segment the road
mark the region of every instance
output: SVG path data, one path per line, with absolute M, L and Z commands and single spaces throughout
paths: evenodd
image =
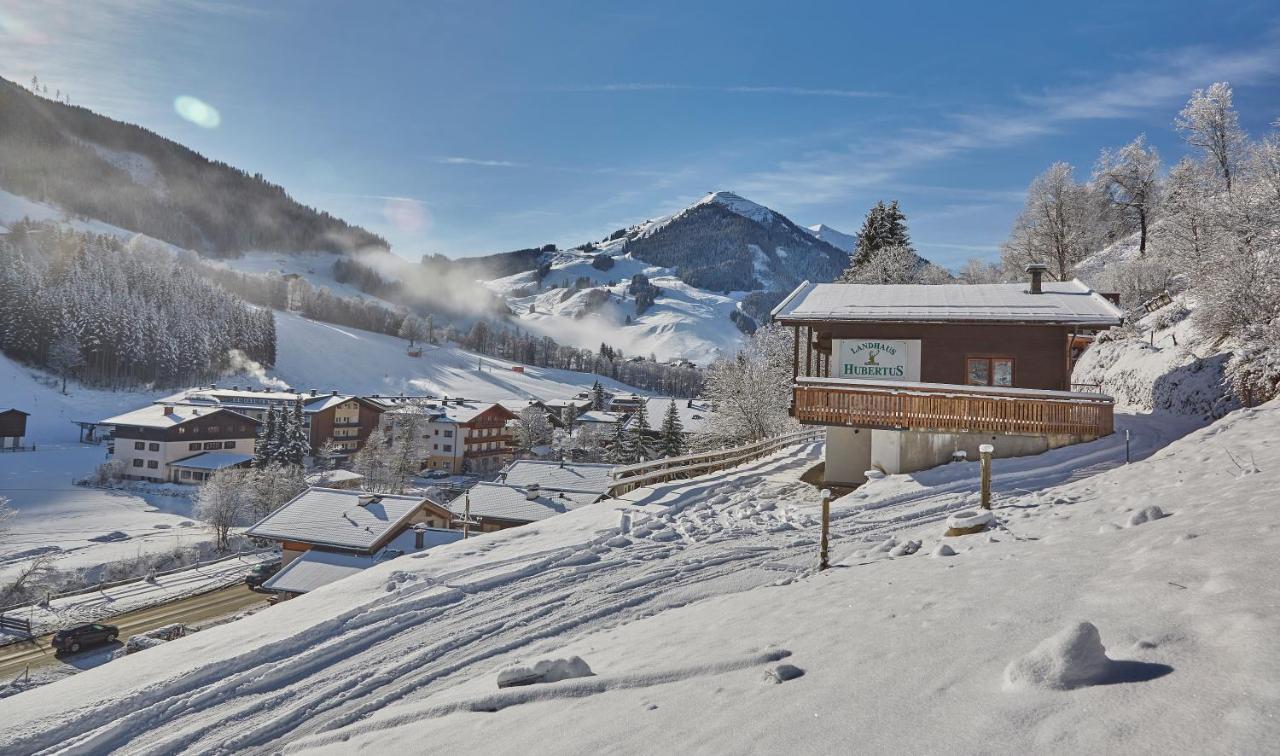
M 120 628 L 120 639 L 112 647 L 119 647 L 128 637 L 166 625 L 179 622 L 190 625 L 202 621 L 223 617 L 253 606 L 266 603 L 266 594 L 256 593 L 239 584 L 171 602 L 122 614 L 102 621 Z M 29 665 L 33 670 L 44 665 L 63 664 L 86 668 L 109 659 L 109 654 L 103 654 L 100 649 L 57 658 L 50 646 L 51 633 L 29 641 L 0 647 L 0 681 L 7 681 L 19 674 Z

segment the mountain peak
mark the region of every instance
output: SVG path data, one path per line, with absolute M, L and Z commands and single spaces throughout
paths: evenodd
M 856 238 L 824 224 L 820 223 L 805 228 L 811 235 L 826 242 L 847 253 L 851 253 L 856 245 Z
M 708 194 L 693 205 L 695 207 L 707 204 L 717 204 L 737 214 L 762 224 L 767 224 L 772 222 L 775 216 L 775 212 L 768 208 L 751 201 L 735 193 L 728 191 L 717 191 Z

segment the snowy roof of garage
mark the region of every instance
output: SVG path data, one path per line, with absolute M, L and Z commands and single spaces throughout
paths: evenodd
M 1109 326 L 1119 325 L 1124 313 L 1100 294 L 1078 280 L 1062 282 L 1044 282 L 1042 294 L 1033 294 L 1027 283 L 965 285 L 881 284 L 803 283 L 772 311 L 774 319 L 782 323 L 838 321 L 863 322 L 990 322 Z

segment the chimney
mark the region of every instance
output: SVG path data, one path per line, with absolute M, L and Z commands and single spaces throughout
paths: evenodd
M 313 388 L 309 390 L 310 396 L 314 397 L 315 396 L 317 395 L 317 390 Z
M 338 395 L 338 391 L 336 389 L 331 391 L 331 395 L 333 396 L 337 396 Z
M 163 407 L 163 414 L 166 415 L 174 414 L 174 407 L 167 405 Z
M 415 524 L 413 528 L 415 535 L 415 550 L 422 550 L 425 545 L 425 534 L 426 526 L 422 524 Z
M 379 502 L 381 498 L 380 496 L 372 494 L 362 494 L 358 496 L 357 501 L 358 505 L 362 507 L 366 507 L 372 504 Z
M 540 485 L 537 483 L 532 483 L 527 486 L 525 494 L 526 500 L 536 500 L 540 494 Z
M 1044 273 L 1048 270 L 1048 266 L 1040 263 L 1033 263 L 1026 266 L 1026 272 L 1031 276 L 1030 289 L 1030 293 L 1038 295 L 1042 293 L 1042 278 Z

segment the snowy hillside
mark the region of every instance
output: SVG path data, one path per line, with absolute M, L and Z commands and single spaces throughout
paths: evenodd
M 736 310 L 744 292 L 722 294 L 706 291 L 681 281 L 671 269 L 648 265 L 626 254 L 620 241 L 603 243 L 593 251 L 570 250 L 548 254 L 551 269 L 539 288 L 535 271 L 526 272 L 488 282 L 488 287 L 505 298 L 522 328 L 580 348 L 594 348 L 604 341 L 630 355 L 648 356 L 651 352 L 659 359 L 685 358 L 701 364 L 712 361 L 721 351 L 730 351 L 741 343 L 742 334 L 730 320 L 729 314 Z M 635 274 L 643 274 L 663 292 L 643 314 L 637 314 L 634 297 L 627 294 L 628 286 Z M 606 271 L 591 265 L 598 254 L 609 255 L 614 264 Z M 588 281 L 584 288 L 575 288 L 583 277 Z
M 1267 569 L 1280 545 L 1272 511 L 1280 404 L 1240 411 L 1159 450 L 1186 428 L 1154 415 L 1119 418 L 1133 434 L 1137 462 L 1125 467 L 1118 437 L 996 464 L 996 529 L 993 534 L 942 539 L 946 514 L 971 505 L 978 470 L 972 462 L 876 481 L 833 506 L 833 570 L 815 575 L 817 496 L 798 476 L 820 457 L 820 448 L 798 447 L 728 474 L 670 484 L 518 529 L 484 536 L 395 560 L 269 610 L 9 699 L 0 729 L 0 749 L 25 752 L 403 750 L 428 741 L 436 748 L 504 753 L 656 750 L 690 752 L 921 750 L 1047 752 L 1264 752 L 1280 734 L 1277 690 L 1280 591 Z M 500 690 L 496 684 L 541 660 L 552 673 L 590 676 Z
M 801 279 L 830 280 L 844 269 L 847 253 L 795 225 L 779 213 L 730 192 L 714 192 L 678 212 L 624 229 L 595 244 L 543 254 L 543 264 L 551 269 L 539 282 L 539 272 L 532 270 L 487 282 L 491 289 L 505 298 L 523 328 L 581 348 L 594 348 L 604 341 L 628 354 L 687 359 L 704 364 L 740 345 L 744 331 L 736 322 L 759 324 L 759 308 L 742 307 L 753 290 L 778 295 L 790 291 Z M 627 286 L 638 273 L 663 291 L 651 307 L 639 312 Z

